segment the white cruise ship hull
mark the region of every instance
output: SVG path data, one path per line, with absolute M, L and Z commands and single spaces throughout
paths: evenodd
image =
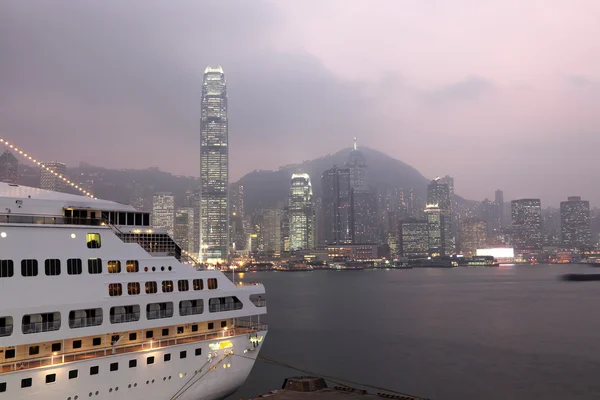
M 234 393 L 246 380 L 253 366 L 267 331 L 259 332 L 227 338 L 234 346 L 224 349 L 214 350 L 210 348 L 210 344 L 219 344 L 219 339 L 171 346 L 154 350 L 148 350 L 62 364 L 58 356 L 56 365 L 7 373 L 3 377 L 7 384 L 8 391 L 0 395 L 13 400 L 37 399 L 52 400 L 80 400 L 84 399 L 105 400 L 213 400 L 222 399 Z M 32 387 L 21 388 L 22 380 L 26 378 L 32 378 Z M 56 374 L 56 383 L 45 383 L 47 374 Z M 78 378 L 69 379 L 69 371 L 78 369 Z M 90 368 L 99 366 L 98 375 L 90 375 Z M 137 359 L 137 367 L 129 368 L 129 361 Z M 118 370 L 110 371 L 110 365 L 118 362 Z M 260 342 L 251 343 L 250 336 L 261 338 Z M 171 354 L 171 360 L 165 363 L 164 358 L 165 353 Z M 148 365 L 146 360 L 154 355 L 154 364 Z M 180 359 L 180 351 L 187 352 L 186 358 Z M 198 348 L 202 348 L 200 356 L 195 355 Z

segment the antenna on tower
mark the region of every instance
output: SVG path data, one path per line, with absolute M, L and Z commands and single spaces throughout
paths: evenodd
M 358 138 L 354 137 L 354 141 L 353 148 L 355 152 L 357 149 L 357 139 Z

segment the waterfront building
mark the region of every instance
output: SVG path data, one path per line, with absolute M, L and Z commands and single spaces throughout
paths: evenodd
M 165 229 L 169 236 L 173 237 L 174 235 L 175 202 L 174 195 L 169 192 L 154 193 L 153 200 L 152 227 L 156 229 Z
M 451 255 L 450 241 L 449 238 L 451 236 L 450 221 L 448 215 L 444 212 L 435 204 L 428 204 L 424 211 L 428 225 L 429 247 L 429 254 L 431 257 L 435 257 Z
M 282 242 L 281 235 L 281 209 L 278 207 L 270 207 L 262 210 L 262 215 L 260 233 L 261 237 L 262 249 L 265 253 L 276 256 L 279 256 L 281 252 L 281 246 Z
M 568 197 L 568 200 L 560 203 L 561 235 L 563 245 L 568 248 L 573 249 L 583 249 L 592 246 L 590 209 L 589 201 L 581 200 L 581 197 Z
M 461 222 L 460 245 L 461 253 L 466 256 L 470 257 L 476 255 L 477 249 L 485 248 L 487 244 L 488 231 L 486 222 L 479 219 L 468 219 Z
M 350 180 L 351 173 L 349 168 L 340 168 L 336 166 L 324 172 L 322 176 L 322 202 L 324 223 L 323 225 L 325 242 L 329 244 L 352 243 L 354 239 L 354 228 L 352 212 L 352 196 Z
M 429 226 L 427 220 L 419 220 L 412 218 L 400 222 L 400 256 L 411 258 L 421 258 L 429 256 Z
M 311 249 L 315 247 L 315 214 L 313 206 L 313 198 L 312 187 L 309 175 L 305 173 L 296 173 L 292 175 L 291 182 L 290 193 L 288 201 L 289 242 L 289 250 Z
M 66 164 L 61 162 L 53 161 L 49 162 L 43 163 L 48 169 L 41 167 L 40 186 L 41 190 L 42 189 L 54 191 L 61 192 L 65 191 L 66 187 L 66 183 L 62 178 L 66 176 L 67 169 Z M 50 170 L 51 170 L 57 173 L 55 176 Z
M 533 253 L 541 251 L 543 246 L 542 222 L 541 203 L 540 199 L 520 199 L 511 201 L 512 228 L 513 242 L 516 253 Z
M 7 149 L 0 157 L 0 181 L 13 184 L 16 184 L 18 179 L 18 161 L 16 157 Z

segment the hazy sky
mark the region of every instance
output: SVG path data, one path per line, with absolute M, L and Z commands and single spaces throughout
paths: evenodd
M 109 167 L 157 167 L 174 173 L 199 175 L 199 115 L 202 72 L 207 64 L 220 64 L 225 68 L 229 93 L 231 176 L 233 180 L 254 169 L 273 169 L 281 165 L 309 159 L 350 146 L 354 135 L 360 144 L 380 150 L 418 168 L 425 176 L 454 175 L 457 193 L 471 199 L 492 198 L 495 188 L 505 189 L 505 198 L 541 197 L 544 206 L 553 205 L 570 195 L 580 195 L 600 206 L 600 23 L 600 2 L 592 0 L 508 0 L 489 2 L 478 0 L 383 0 L 105 1 L 0 1 L 0 133 L 42 159 L 58 159 L 74 165 L 81 160 Z

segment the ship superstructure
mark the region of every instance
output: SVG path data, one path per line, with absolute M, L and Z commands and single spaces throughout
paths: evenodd
M 149 214 L 118 203 L 4 183 L 0 183 L 0 399 L 22 399 L 41 398 L 51 400 L 108 399 L 139 399 L 182 400 L 221 399 L 234 392 L 247 378 L 266 335 L 266 325 L 260 322 L 260 316 L 267 313 L 264 287 L 260 284 L 236 285 L 219 271 L 198 269 L 186 261 L 179 246 L 165 233 L 152 230 Z

